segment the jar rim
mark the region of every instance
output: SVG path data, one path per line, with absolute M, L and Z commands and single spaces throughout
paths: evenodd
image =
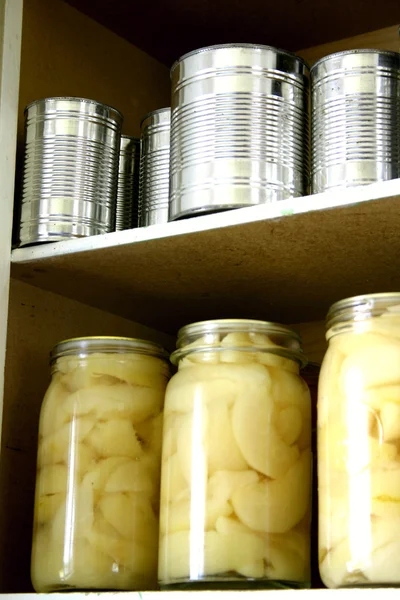
M 277 344 L 273 346 L 269 345 L 255 343 L 250 346 L 235 346 L 228 349 L 232 350 L 248 352 L 260 351 L 275 353 L 297 362 L 303 366 L 307 363 L 302 347 L 302 340 L 299 334 L 287 326 L 273 322 L 249 319 L 217 319 L 197 322 L 186 325 L 178 331 L 177 340 L 177 348 L 171 355 L 171 362 L 176 365 L 186 354 L 194 352 L 198 353 L 205 352 L 217 352 L 227 350 L 228 348 L 205 342 L 204 345 L 198 345 L 194 348 L 187 347 L 195 338 L 211 335 L 245 332 L 266 334 L 267 335 L 279 335 L 286 336 L 289 341 L 288 346 L 281 346 Z
M 50 354 L 50 364 L 63 356 L 76 355 L 78 351 L 80 355 L 88 355 L 96 352 L 107 353 L 138 353 L 148 355 L 166 360 L 168 360 L 169 355 L 166 351 L 160 344 L 146 340 L 135 338 L 112 336 L 87 336 L 67 339 L 60 342 L 55 345 Z
M 340 324 L 348 324 L 349 321 L 364 321 L 381 314 L 386 309 L 394 305 L 400 304 L 400 292 L 385 292 L 383 293 L 374 293 L 354 296 L 346 298 L 336 302 L 329 308 L 326 319 L 326 324 L 327 338 L 332 336 L 328 334 L 333 327 Z

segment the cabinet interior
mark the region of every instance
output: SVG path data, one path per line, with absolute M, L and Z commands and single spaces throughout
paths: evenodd
M 61 340 L 76 336 L 95 335 L 116 335 L 142 337 L 160 342 L 169 350 L 174 347 L 174 336 L 163 332 L 173 330 L 166 311 L 161 322 L 154 317 L 155 330 L 132 321 L 144 310 L 136 310 L 132 300 L 128 319 L 12 278 L 10 288 L 0 471 L 0 592 L 32 592 L 29 571 L 38 417 L 42 398 L 49 380 L 48 354 L 53 345 Z M 116 106 L 125 116 L 124 133 L 138 136 L 141 117 L 149 111 L 169 104 L 169 68 L 119 36 L 60 0 L 25 0 L 24 7 L 19 105 L 18 140 L 17 195 L 19 188 L 24 126 L 23 109 L 29 102 L 42 97 L 67 95 L 88 97 Z M 311 61 L 331 51 L 358 46 L 398 49 L 398 27 L 394 26 L 381 31 L 302 51 L 302 55 Z M 325 349 L 324 325 L 321 321 L 298 324 L 294 327 L 303 335 L 305 351 L 311 361 L 320 362 Z M 223 316 L 223 296 L 219 296 L 219 316 Z M 199 304 L 195 317 L 199 320 L 205 317 Z M 106 292 L 116 297 L 121 291 L 117 287 Z M 268 305 L 262 318 L 269 318 Z M 136 277 L 133 268 L 130 276 Z M 98 293 L 106 293 L 99 288 Z

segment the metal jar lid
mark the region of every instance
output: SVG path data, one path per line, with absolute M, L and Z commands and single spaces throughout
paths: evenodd
M 159 344 L 145 340 L 134 338 L 106 336 L 92 336 L 88 337 L 83 337 L 68 339 L 60 342 L 53 348 L 50 354 L 50 364 L 61 357 L 78 355 L 82 357 L 95 353 L 125 354 L 130 353 L 147 355 L 167 360 L 169 355 Z

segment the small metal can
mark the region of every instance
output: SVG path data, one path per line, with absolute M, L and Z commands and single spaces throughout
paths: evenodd
M 61 97 L 36 100 L 25 109 L 25 154 L 19 238 L 21 246 L 42 242 L 47 242 L 106 233 L 114 230 L 119 148 L 123 116 L 115 109 L 95 101 L 79 98 Z
M 120 147 L 118 179 L 116 210 L 116 231 L 134 228 L 138 226 L 138 197 L 139 173 L 140 138 L 124 135 L 122 135 Z
M 171 118 L 171 109 L 167 107 L 151 112 L 144 117 L 141 123 L 141 135 L 139 197 L 139 226 L 146 226 L 168 222 L 169 190 L 170 166 L 170 140 Z
M 312 192 L 317 193 L 340 188 L 363 185 L 400 177 L 400 53 L 362 49 L 340 52 L 327 56 L 318 61 L 311 69 L 312 97 L 312 165 L 311 170 Z

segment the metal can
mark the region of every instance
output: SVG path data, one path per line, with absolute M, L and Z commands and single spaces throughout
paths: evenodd
M 145 116 L 141 123 L 140 177 L 139 186 L 139 226 L 146 226 L 168 222 L 170 163 L 170 141 L 171 119 L 171 109 L 167 107 L 152 112 Z
M 168 356 L 159 345 L 147 341 L 127 338 L 98 337 L 67 340 L 57 345 L 51 355 L 52 379 L 43 402 L 40 418 L 31 574 L 33 586 L 37 592 L 68 590 L 117 590 L 154 589 L 157 582 L 159 488 L 164 391 L 169 375 Z
M 164 587 L 210 586 L 215 587 L 308 587 L 310 582 L 310 509 L 311 487 L 311 410 L 309 389 L 298 373 L 304 361 L 300 338 L 290 329 L 274 323 L 238 319 L 210 321 L 188 325 L 180 330 L 176 350 L 171 359 L 179 368 L 167 386 L 164 413 L 160 522 L 159 583 Z
M 170 220 L 228 209 L 276 201 L 306 194 L 308 185 L 308 67 L 301 59 L 290 53 L 270 47 L 247 44 L 227 44 L 202 48 L 181 57 L 171 69 L 172 90 Z
M 116 223 L 115 227 L 116 231 L 134 228 L 138 226 L 138 208 L 139 174 L 140 138 L 125 135 L 121 135 L 119 161 L 118 180 L 116 210 Z
M 118 161 L 122 119 L 122 115 L 115 109 L 95 101 L 79 98 L 61 97 L 37 100 L 25 108 L 25 154 L 19 238 L 21 246 L 42 242 L 54 241 L 106 233 L 114 230 Z
M 336 303 L 330 308 L 327 319 L 327 336 L 329 346 L 322 366 L 319 383 L 318 414 L 319 554 L 319 568 L 323 582 L 330 588 L 350 586 L 391 586 L 400 584 L 400 333 L 400 292 L 383 294 L 374 294 L 349 298 Z
M 317 62 L 311 69 L 312 97 L 312 192 L 317 193 L 340 188 L 363 185 L 400 177 L 400 53 L 362 49 L 336 53 L 325 57 Z

